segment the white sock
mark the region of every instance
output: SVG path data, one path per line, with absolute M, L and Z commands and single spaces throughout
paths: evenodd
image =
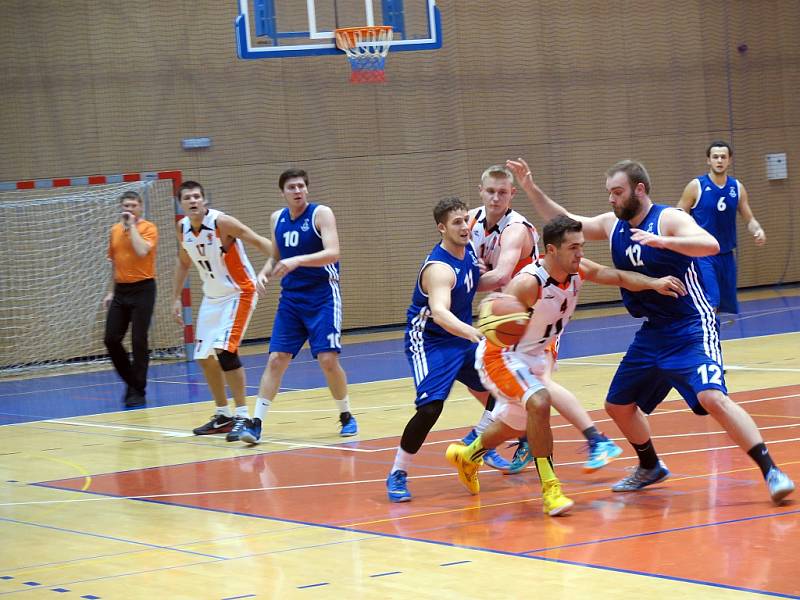
M 225 405 L 227 406 L 221 407 L 217 406 L 215 414 L 224 416 L 229 418 L 233 417 L 230 409 L 228 405 Z
M 339 400 L 334 399 L 335 403 L 336 403 L 339 410 L 340 414 L 346 412 L 350 412 L 349 395 L 346 395 L 343 399 Z
M 248 408 L 245 404 L 244 406 L 237 406 L 235 409 L 235 417 L 249 418 L 249 415 Z
M 254 413 L 254 419 L 259 419 L 264 422 L 269 409 L 271 404 L 271 401 L 265 398 L 258 396 L 256 399 Z
M 474 428 L 476 432 L 480 435 L 484 432 L 487 427 L 494 422 L 494 420 L 490 411 L 485 410 L 478 424 Z
M 391 472 L 394 472 L 398 470 L 402 470 L 407 473 L 412 464 L 414 455 L 407 452 L 398 447 L 395 459 Z

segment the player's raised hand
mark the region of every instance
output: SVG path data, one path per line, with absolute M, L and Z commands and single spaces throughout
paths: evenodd
M 525 181 L 528 180 L 533 181 L 530 168 L 527 162 L 522 158 L 520 157 L 515 160 L 506 160 L 506 167 L 511 170 L 516 180 L 519 185 L 524 185 Z
M 676 277 L 672 276 L 667 276 L 656 280 L 656 284 L 653 289 L 660 294 L 676 298 L 680 296 L 685 296 L 687 293 L 686 287 L 682 281 Z

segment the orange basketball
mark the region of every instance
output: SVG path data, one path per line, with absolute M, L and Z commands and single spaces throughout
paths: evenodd
M 517 344 L 524 333 L 528 323 L 530 315 L 527 308 L 513 296 L 504 295 L 485 300 L 481 305 L 478 323 L 478 328 L 486 337 L 489 342 L 502 347 L 511 347 Z

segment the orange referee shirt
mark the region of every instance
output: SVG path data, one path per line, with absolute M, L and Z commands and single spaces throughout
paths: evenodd
M 138 256 L 133 247 L 130 237 L 130 233 L 126 231 L 121 223 L 116 223 L 111 230 L 108 253 L 108 257 L 113 261 L 114 273 L 114 279 L 116 283 L 133 283 L 144 280 L 155 278 L 155 267 L 158 233 L 156 226 L 148 221 L 141 219 L 135 224 L 143 239 L 152 245 L 151 250 L 143 257 Z

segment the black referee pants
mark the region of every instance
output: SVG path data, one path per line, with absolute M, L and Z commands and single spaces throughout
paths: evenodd
M 156 283 L 154 278 L 133 283 L 115 283 L 114 294 L 107 315 L 104 341 L 115 369 L 131 390 L 144 395 L 149 362 L 148 331 L 154 309 L 156 294 Z M 132 362 L 122 343 L 129 326 L 131 326 L 132 354 Z

